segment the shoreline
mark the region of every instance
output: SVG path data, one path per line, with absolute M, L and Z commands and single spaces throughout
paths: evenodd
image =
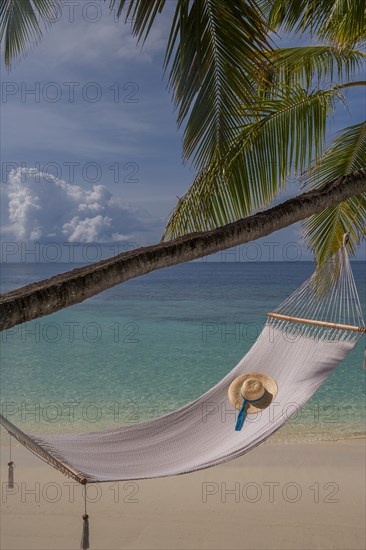
M 240 458 L 213 468 L 179 476 L 130 482 L 91 484 L 88 489 L 90 524 L 90 549 L 204 549 L 297 550 L 320 549 L 354 550 L 365 548 L 365 495 L 364 486 L 365 478 L 366 438 L 352 440 L 288 443 L 276 442 L 263 444 Z M 13 446 L 13 459 L 16 465 L 15 474 L 16 494 L 6 494 L 6 482 L 8 453 L 4 445 L 1 454 L 2 507 L 1 547 L 5 550 L 48 549 L 64 550 L 79 547 L 82 526 L 83 500 L 81 486 L 44 463 L 21 446 Z

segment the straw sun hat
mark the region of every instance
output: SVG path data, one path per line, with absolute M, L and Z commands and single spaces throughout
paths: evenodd
M 231 403 L 234 407 L 240 411 L 239 413 L 235 430 L 240 431 L 243 425 L 246 415 L 256 413 L 268 407 L 275 397 L 277 393 L 277 384 L 273 378 L 263 373 L 257 372 L 252 372 L 239 376 L 233 380 L 228 389 L 228 396 Z

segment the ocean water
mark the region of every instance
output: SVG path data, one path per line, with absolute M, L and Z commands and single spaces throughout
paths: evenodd
M 250 348 L 259 334 L 269 311 L 276 307 L 312 273 L 314 266 L 311 262 L 251 262 L 231 263 L 195 262 L 158 271 L 123 284 L 70 308 L 14 328 L 2 333 L 1 352 L 1 392 L 2 412 L 23 430 L 38 433 L 94 431 L 138 422 L 167 413 L 198 397 L 226 375 Z M 320 439 L 332 440 L 359 437 L 365 433 L 365 370 L 363 366 L 365 341 L 364 337 L 345 360 L 331 375 L 304 408 L 273 436 L 272 440 L 298 441 Z M 76 264 L 9 264 L 2 264 L 2 292 L 75 268 Z M 364 263 L 353 262 L 353 269 L 362 304 L 365 309 L 366 270 Z

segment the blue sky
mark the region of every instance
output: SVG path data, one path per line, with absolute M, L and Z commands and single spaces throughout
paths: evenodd
M 163 57 L 171 20 L 171 7 L 158 18 L 142 51 L 131 34 L 129 25 L 117 20 L 96 2 L 71 2 L 62 17 L 44 37 L 41 43 L 8 73 L 2 65 L 2 242 L 120 242 L 139 246 L 156 242 L 160 239 L 165 223 L 179 196 L 183 195 L 194 177 L 193 171 L 181 162 L 181 146 L 182 132 L 177 131 L 171 99 L 162 75 Z M 365 114 L 364 95 L 360 88 L 347 91 L 350 113 L 340 104 L 329 130 L 330 137 L 343 126 L 362 120 Z M 261 260 L 269 259 L 269 246 L 263 248 L 263 243 L 274 243 L 275 259 L 286 259 L 284 251 L 290 242 L 301 248 L 302 260 L 311 258 L 303 249 L 298 226 L 293 226 L 261 241 Z M 296 186 L 290 186 L 281 199 L 297 194 Z M 9 171 L 17 166 L 24 169 L 9 177 Z M 293 44 L 294 40 L 285 40 L 283 45 Z M 359 259 L 364 256 L 364 248 L 358 255 Z

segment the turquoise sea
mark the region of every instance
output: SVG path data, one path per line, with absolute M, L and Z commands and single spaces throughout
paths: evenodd
M 194 262 L 155 272 L 114 288 L 78 305 L 4 332 L 1 345 L 1 390 L 2 412 L 23 430 L 38 433 L 93 431 L 141 421 L 171 411 L 201 395 L 230 371 L 256 340 L 268 313 L 312 274 L 313 262 Z M 364 337 L 303 409 L 273 436 L 272 440 L 343 439 L 363 436 L 365 424 L 365 370 L 363 366 L 365 341 Z M 15 264 L 2 264 L 2 292 L 75 268 L 77 264 Z M 353 262 L 353 269 L 362 304 L 365 309 L 366 270 L 363 262 Z

